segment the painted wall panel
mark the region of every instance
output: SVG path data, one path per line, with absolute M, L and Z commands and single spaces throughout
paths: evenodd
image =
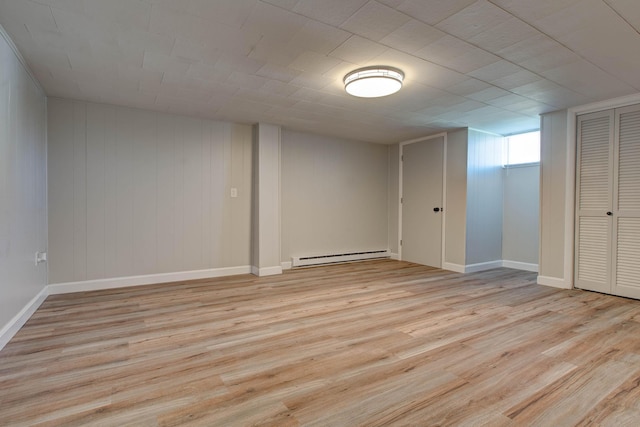
M 503 192 L 502 153 L 502 137 L 470 129 L 468 141 L 467 180 L 467 208 L 466 265 L 502 260 Z
M 46 98 L 25 69 L 5 36 L 4 30 L 0 27 L 0 330 L 11 325 L 12 321 L 27 304 L 43 290 L 46 284 L 46 264 L 35 265 L 35 252 L 47 250 L 46 190 Z
M 249 127 L 128 108 L 57 99 L 49 99 L 50 142 L 49 172 L 51 241 L 50 284 L 76 281 L 249 265 L 251 170 L 246 164 L 246 156 L 251 154 Z M 240 188 L 237 200 L 230 197 L 230 185 Z
M 539 276 L 563 279 L 564 275 L 565 227 L 565 194 L 567 150 L 566 142 L 567 138 L 567 110 L 556 111 L 541 115 L 541 160 L 540 173 L 541 177 L 540 192 L 540 247 Z
M 467 201 L 467 149 L 468 129 L 462 129 L 457 131 L 449 132 L 447 138 L 446 178 L 445 237 L 445 263 L 455 264 L 459 266 L 464 266 L 466 257 L 466 223 Z
M 538 264 L 539 246 L 539 221 L 540 199 L 539 195 L 540 169 L 539 164 L 530 166 L 516 167 L 504 169 L 504 201 L 502 255 L 504 260 L 533 264 Z
M 291 256 L 328 253 L 369 249 L 386 249 L 388 245 L 388 146 L 332 138 L 298 132 L 282 130 L 282 261 L 290 261 Z
M 399 209 L 398 205 L 399 201 L 399 144 L 389 145 L 388 152 L 388 225 L 388 245 L 391 253 L 398 254 L 399 250 L 398 243 Z

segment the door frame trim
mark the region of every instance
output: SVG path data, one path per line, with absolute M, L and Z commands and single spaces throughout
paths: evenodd
M 401 243 L 402 237 L 402 205 L 401 200 L 403 196 L 403 156 L 404 146 L 411 144 L 425 141 L 442 137 L 443 139 L 443 150 L 442 189 L 442 207 L 444 211 L 441 217 L 441 258 L 439 268 L 442 268 L 445 258 L 446 239 L 445 238 L 447 208 L 446 201 L 446 184 L 447 162 L 447 132 L 441 132 L 436 134 L 405 141 L 399 143 L 399 154 L 398 158 L 399 166 L 399 187 L 397 205 L 398 203 L 398 259 L 402 261 L 402 247 Z

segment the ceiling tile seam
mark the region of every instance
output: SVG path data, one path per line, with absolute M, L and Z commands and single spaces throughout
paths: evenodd
M 525 21 L 520 17 L 516 15 L 494 2 L 496 0 L 486 0 L 490 3 L 517 19 L 521 22 L 537 31 L 541 34 L 549 38 L 573 53 L 586 62 L 592 65 L 604 73 L 611 76 L 613 78 L 619 80 L 632 87 L 634 87 L 632 84 L 624 80 L 613 75 L 598 65 L 588 60 L 570 47 L 535 26 Z M 576 93 L 578 93 L 554 81 L 553 79 L 541 76 L 544 79 L 552 81 L 570 91 Z M 620 16 L 615 9 L 611 9 L 619 16 Z M 634 31 L 638 32 L 632 25 L 631 27 Z M 605 4 L 610 7 L 607 2 L 603 0 Z M 628 24 L 628 22 L 623 18 L 624 22 Z M 533 73 L 539 76 L 540 76 L 538 73 Z
M 610 0 L 603 0 L 604 3 L 617 15 L 628 25 L 637 33 L 640 34 L 640 30 L 638 29 L 625 18 L 614 6 L 610 4 Z

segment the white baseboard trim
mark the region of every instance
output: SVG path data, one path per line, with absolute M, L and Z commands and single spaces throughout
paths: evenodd
M 502 262 L 502 266 L 506 268 L 509 268 L 521 270 L 533 272 L 538 272 L 538 264 L 520 262 L 516 261 L 504 260 Z
M 286 262 L 281 262 L 282 271 L 283 270 L 288 270 L 292 269 L 292 262 L 290 261 Z
M 491 269 L 503 267 L 503 260 L 496 260 L 494 261 L 486 262 L 466 265 L 464 268 L 464 273 L 471 273 L 483 271 Z
M 389 256 L 390 254 L 390 259 L 394 260 L 398 260 L 400 259 L 399 254 L 395 253 L 390 253 Z
M 282 274 L 283 270 L 283 267 L 281 266 L 264 267 L 260 268 L 253 266 L 251 268 L 251 273 L 254 275 L 261 277 L 266 276 L 277 275 Z
M 48 288 L 46 285 L 36 296 L 23 307 L 21 311 L 8 322 L 0 331 L 0 350 L 2 350 L 11 339 L 29 319 L 45 300 L 49 294 Z
M 563 278 L 559 278 L 546 276 L 542 276 L 538 275 L 537 278 L 537 283 L 540 285 L 548 286 L 563 289 L 572 289 L 571 285 L 566 283 L 566 282 Z
M 50 284 L 48 290 L 50 295 L 89 291 L 111 289 L 134 286 L 173 282 L 211 278 L 251 273 L 251 268 L 248 266 L 241 266 L 237 267 L 233 267 L 188 271 L 156 274 L 92 280 L 74 282 Z
M 461 273 L 465 273 L 465 266 L 457 264 L 444 262 L 446 263 L 443 263 L 442 269 L 456 272 Z

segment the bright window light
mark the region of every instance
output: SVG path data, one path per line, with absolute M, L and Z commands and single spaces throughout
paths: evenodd
M 534 131 L 520 134 L 512 135 L 505 138 L 504 166 L 534 163 L 540 163 L 540 131 Z

